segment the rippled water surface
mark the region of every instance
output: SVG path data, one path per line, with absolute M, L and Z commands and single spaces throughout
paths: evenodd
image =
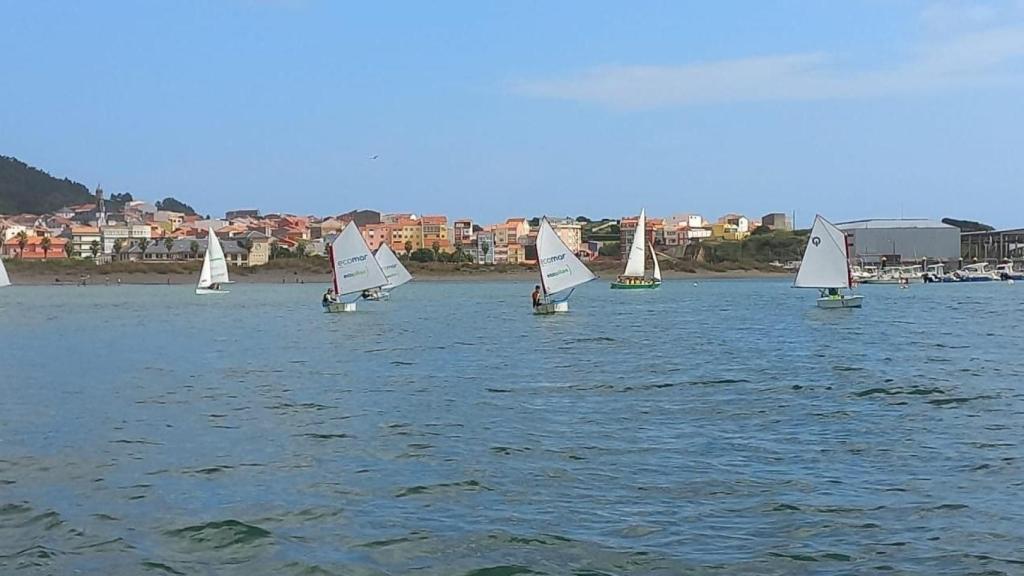
M 0 295 L 0 574 L 415 574 L 503 576 L 518 574 L 1024 574 L 1024 335 L 1024 285 L 865 286 L 865 309 L 826 311 L 813 308 L 814 294 L 791 289 L 785 281 L 676 281 L 658 291 L 612 291 L 598 282 L 577 290 L 568 316 L 536 318 L 529 313 L 529 282 L 417 283 L 401 288 L 390 303 L 367 304 L 355 315 L 325 315 L 318 307 L 321 286 L 236 285 L 228 297 L 195 297 L 189 287 L 9 288 Z

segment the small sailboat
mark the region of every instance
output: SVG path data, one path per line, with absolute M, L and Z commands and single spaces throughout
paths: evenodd
M 332 265 L 332 282 L 337 301 L 324 301 L 323 306 L 326 312 L 333 313 L 355 311 L 358 299 L 387 285 L 388 279 L 380 265 L 371 252 L 354 222 L 350 222 L 329 246 L 328 250 Z
M 227 265 L 222 247 L 212 228 L 208 232 L 207 244 L 200 276 L 195 293 L 199 295 L 226 294 L 230 291 L 221 288 L 221 285 L 231 283 L 228 273 Z
M 411 275 L 388 245 L 385 243 L 380 246 L 375 255 L 377 261 L 387 278 L 388 284 L 379 289 L 371 290 L 364 298 L 368 300 L 386 300 L 390 298 L 390 292 L 394 289 L 412 280 Z
M 0 288 L 7 287 L 11 285 L 10 279 L 6 269 L 3 263 L 2 259 L 0 259 Z
M 660 267 L 655 250 L 653 244 L 649 244 L 653 262 L 653 280 L 660 285 L 662 279 Z
M 540 278 L 543 294 L 539 304 L 534 306 L 534 314 L 548 314 L 569 312 L 568 301 L 575 288 L 596 278 L 594 274 L 587 268 L 554 231 L 547 219 L 542 219 L 536 243 L 540 273 Z
M 818 214 L 814 222 L 809 239 L 794 285 L 798 288 L 814 288 L 820 290 L 820 296 L 817 301 L 817 306 L 823 308 L 858 308 L 862 306 L 863 296 L 854 294 L 842 294 L 842 290 L 851 288 L 852 274 L 848 258 L 848 249 L 845 234 Z
M 648 244 L 646 240 L 646 224 L 645 211 L 641 210 L 624 273 L 611 283 L 611 289 L 651 289 L 660 287 L 661 283 L 660 268 L 652 245 L 651 252 L 654 263 L 654 277 L 646 277 L 646 248 Z

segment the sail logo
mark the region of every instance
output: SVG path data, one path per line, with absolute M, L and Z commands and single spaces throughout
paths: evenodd
M 811 242 L 815 247 L 818 247 L 821 243 L 821 238 L 817 236 L 813 236 L 815 237 L 812 237 Z
M 540 264 L 548 264 L 564 260 L 566 253 L 561 254 L 541 259 Z
M 338 265 L 344 266 L 358 262 L 366 261 L 367 255 L 363 254 L 365 255 L 356 256 L 349 258 L 343 259 L 338 261 Z
M 342 276 L 342 278 L 347 279 L 369 274 L 365 268 L 361 270 L 347 273 Z
M 571 275 L 573 273 L 569 267 L 565 267 L 556 271 L 546 274 L 547 279 L 554 278 L 562 275 L 567 274 Z

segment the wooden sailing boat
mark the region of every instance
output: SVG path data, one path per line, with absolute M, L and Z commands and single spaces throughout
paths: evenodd
M 539 305 L 534 306 L 534 314 L 548 314 L 568 312 L 568 300 L 575 288 L 597 277 L 587 268 L 554 231 L 547 219 L 542 219 L 536 242 L 543 296 Z
M 195 291 L 197 295 L 228 294 L 228 290 L 220 288 L 221 285 L 231 283 L 228 274 L 227 265 L 222 247 L 212 228 L 208 232 L 207 247 L 199 280 Z
M 332 264 L 332 280 L 334 292 L 339 301 L 323 303 L 325 311 L 331 313 L 355 311 L 358 299 L 388 284 L 388 279 L 378 262 L 374 257 L 354 222 L 350 222 L 329 246 L 328 251 Z
M 847 241 L 844 233 L 818 214 L 815 219 L 810 236 L 794 285 L 798 288 L 814 288 L 820 290 L 820 296 L 817 301 L 818 308 L 858 308 L 862 306 L 863 296 L 854 294 L 843 294 L 842 290 L 850 290 L 852 274 L 849 263 Z
M 651 245 L 651 254 L 654 261 L 654 275 L 650 278 L 646 276 L 646 248 L 648 244 L 646 240 L 646 223 L 645 212 L 643 209 L 640 214 L 624 272 L 611 285 L 611 289 L 651 289 L 658 288 L 661 284 L 661 274 L 656 255 Z
M 380 246 L 374 256 L 387 278 L 388 284 L 377 290 L 372 290 L 369 294 L 364 297 L 368 300 L 386 300 L 390 298 L 390 292 L 394 289 L 412 280 L 411 275 L 388 245 L 385 243 Z

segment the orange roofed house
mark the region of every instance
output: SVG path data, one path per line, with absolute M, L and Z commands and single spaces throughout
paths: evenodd
M 451 252 L 452 250 L 450 241 L 448 235 L 447 216 L 423 216 L 420 218 L 422 242 L 422 247 L 430 249 L 435 249 L 435 244 L 438 251 L 445 252 Z
M 23 251 L 19 245 L 19 240 L 16 235 L 3 243 L 3 254 L 11 258 L 17 258 L 37 260 L 50 259 L 67 259 L 65 247 L 68 243 L 68 239 L 56 237 L 29 236 Z M 45 240 L 49 243 L 47 247 Z

